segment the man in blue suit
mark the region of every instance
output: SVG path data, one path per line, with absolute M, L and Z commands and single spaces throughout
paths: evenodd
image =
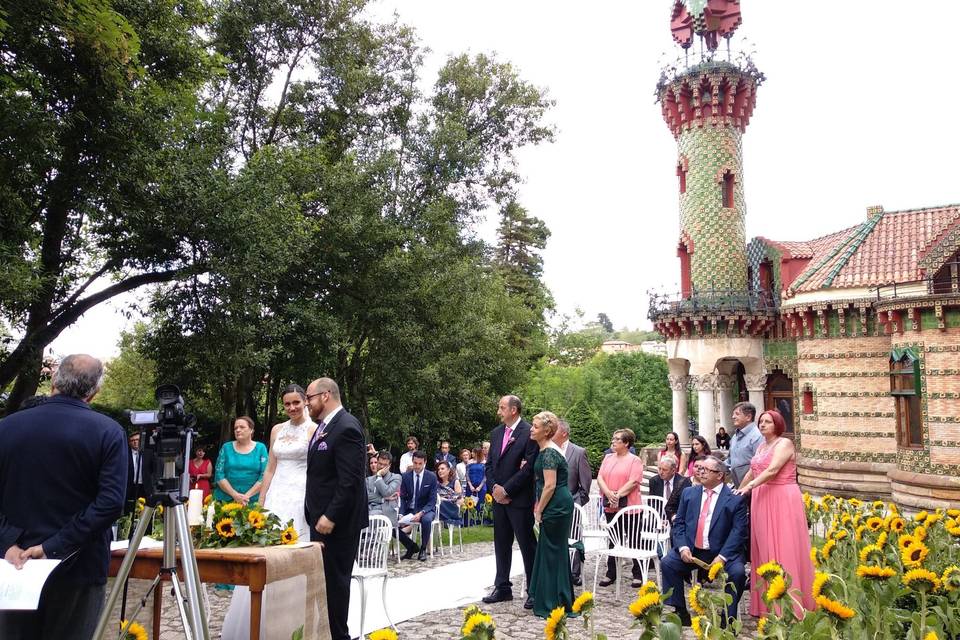
M 0 423 L 0 555 L 19 569 L 34 559 L 48 558 L 62 561 L 47 579 L 36 611 L 0 611 L 0 639 L 13 640 L 43 638 L 91 638 L 104 602 L 112 524 L 122 513 L 127 482 L 128 450 L 124 430 L 113 420 L 90 409 L 88 404 L 97 393 L 104 372 L 101 362 L 87 355 L 70 355 L 63 359 L 52 380 L 53 394 L 41 405 L 14 413 Z
M 709 456 L 696 462 L 695 469 L 701 485 L 689 487 L 683 491 L 673 526 L 673 537 L 676 547 L 662 560 L 662 571 L 665 591 L 672 588 L 672 594 L 666 603 L 674 606 L 684 625 L 691 624 L 684 594 L 684 582 L 697 567 L 692 558 L 711 564 L 716 560 L 724 563 L 731 585 L 727 585 L 727 592 L 734 598 L 727 610 L 727 619 L 736 618 L 739 604 L 746 582 L 743 553 L 748 527 L 747 509 L 744 501 L 723 483 L 724 465 L 717 457 Z
M 400 515 L 402 521 L 405 515 L 412 515 L 412 522 L 420 524 L 421 542 L 418 557 L 419 561 L 425 561 L 427 556 L 426 552 L 429 548 L 432 525 L 436 513 L 438 482 L 436 474 L 425 469 L 426 454 L 420 450 L 413 452 L 413 469 L 402 474 L 400 493 Z M 411 559 L 418 551 L 417 546 L 400 525 L 399 539 L 407 550 L 402 559 Z

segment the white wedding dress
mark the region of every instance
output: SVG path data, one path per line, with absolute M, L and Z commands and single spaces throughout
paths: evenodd
M 309 532 L 304 513 L 304 502 L 307 462 L 307 453 L 310 435 L 316 425 L 308 417 L 302 424 L 294 425 L 289 421 L 282 423 L 273 446 L 273 452 L 277 459 L 277 466 L 267 494 L 263 499 L 264 508 L 277 515 L 284 527 L 291 518 L 301 541 L 309 541 Z M 266 640 L 290 640 L 294 631 L 304 624 L 303 600 L 306 587 L 306 576 L 296 576 L 269 584 L 264 590 L 261 607 L 261 639 Z M 224 621 L 221 636 L 222 640 L 245 640 L 249 638 L 250 618 L 250 594 L 247 586 L 236 586 Z

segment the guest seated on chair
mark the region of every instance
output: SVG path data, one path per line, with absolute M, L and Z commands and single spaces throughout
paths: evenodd
M 426 552 L 429 547 L 431 530 L 436 511 L 438 483 L 436 474 L 425 469 L 426 457 L 424 452 L 417 450 L 412 454 L 412 469 L 402 474 L 400 497 L 401 498 L 399 539 L 407 550 L 402 559 L 411 559 L 419 550 L 403 527 L 405 516 L 411 516 L 410 522 L 419 524 L 421 539 L 418 558 L 421 562 L 426 560 Z
M 747 509 L 743 499 L 723 483 L 725 469 L 723 463 L 712 455 L 697 461 L 695 470 L 700 479 L 700 485 L 688 488 L 681 496 L 673 527 L 675 547 L 663 558 L 662 567 L 664 592 L 672 588 L 672 594 L 666 602 L 674 606 L 684 625 L 691 624 L 684 594 L 684 582 L 698 566 L 693 561 L 694 557 L 708 564 L 718 561 L 723 562 L 731 584 L 727 584 L 727 591 L 733 598 L 727 610 L 726 619 L 736 618 L 739 604 L 746 582 L 743 553 L 748 525 Z
M 394 528 L 397 526 L 397 516 L 398 494 L 401 482 L 401 475 L 390 472 L 390 466 L 392 462 L 392 456 L 389 451 L 383 450 L 374 458 L 377 466 L 371 465 L 372 474 L 366 478 L 366 487 L 368 499 L 368 510 L 370 515 L 385 515 L 391 522 Z
M 649 495 L 663 497 L 665 501 L 663 516 L 671 525 L 676 514 L 682 492 L 691 485 L 691 480 L 677 473 L 679 461 L 675 456 L 669 454 L 660 458 L 658 465 L 658 475 L 653 477 L 649 481 Z
M 438 492 L 438 498 L 440 502 L 440 518 L 443 523 L 460 524 L 460 507 L 463 502 L 463 492 L 455 468 L 445 461 L 440 461 L 437 466 Z

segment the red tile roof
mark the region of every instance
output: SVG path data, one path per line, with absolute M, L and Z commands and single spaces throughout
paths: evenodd
M 892 283 L 913 281 L 922 277 L 918 262 L 934 243 L 943 240 L 947 229 L 960 221 L 960 204 L 940 207 L 882 213 L 856 226 L 807 242 L 770 242 L 790 251 L 793 257 L 811 257 L 810 262 L 806 270 L 795 279 L 786 295 L 826 288 L 850 288 L 869 287 Z

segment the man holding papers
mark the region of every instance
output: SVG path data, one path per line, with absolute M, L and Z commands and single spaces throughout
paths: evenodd
M 6 562 L 19 569 L 34 559 L 48 558 L 62 561 L 46 582 L 36 611 L 0 611 L 0 639 L 9 640 L 44 638 L 91 638 L 103 605 L 112 525 L 122 512 L 127 480 L 128 453 L 124 430 L 113 420 L 90 409 L 88 403 L 97 394 L 103 375 L 103 364 L 88 355 L 67 355 L 54 375 L 52 396 L 43 404 L 13 414 L 0 422 L 0 508 L 0 550 Z

